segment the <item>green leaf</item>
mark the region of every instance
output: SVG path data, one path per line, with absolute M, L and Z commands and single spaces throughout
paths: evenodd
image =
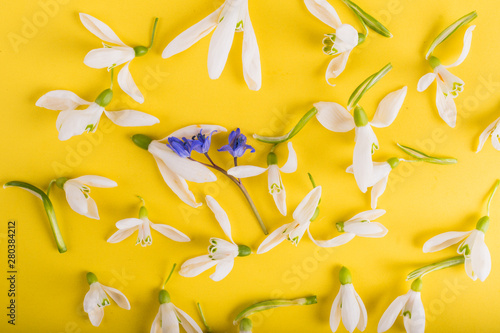
M 349 98 L 348 103 L 348 109 L 352 109 L 355 105 L 356 106 L 365 93 L 376 83 L 392 69 L 392 65 L 390 62 L 379 71 L 373 74 L 363 81 L 353 92 Z
M 426 60 L 432 54 L 435 48 L 453 34 L 456 30 L 474 20 L 477 16 L 476 10 L 459 19 L 442 31 L 434 40 L 431 44 L 426 54 Z
M 407 154 L 415 158 L 419 161 L 436 164 L 446 165 L 451 164 L 455 164 L 457 163 L 457 159 L 453 158 L 444 158 L 434 157 L 426 154 L 413 148 L 406 146 L 397 143 L 397 146 Z
M 353 2 L 349 0 L 342 0 L 356 15 L 361 21 L 365 26 L 365 24 L 374 31 L 383 36 L 391 38 L 393 36 L 385 26 L 373 17 L 367 13 L 357 5 Z
M 317 114 L 318 110 L 314 107 L 306 113 L 299 121 L 294 127 L 293 129 L 283 136 L 273 137 L 262 136 L 254 133 L 253 137 L 257 140 L 266 143 L 277 144 L 285 142 L 289 140 L 293 137 L 300 132 L 300 131 L 309 121 L 313 117 Z

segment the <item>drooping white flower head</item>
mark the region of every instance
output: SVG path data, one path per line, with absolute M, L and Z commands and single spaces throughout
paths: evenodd
M 500 118 L 498 118 L 485 129 L 481 134 L 479 138 L 479 142 L 478 147 L 476 153 L 480 151 L 483 147 L 488 137 L 491 136 L 491 140 L 492 144 L 495 149 L 500 151 L 500 140 L 499 142 L 500 134 L 500 127 L 498 126 L 500 122 Z
M 329 102 L 321 102 L 314 104 L 318 112 L 316 116 L 319 122 L 327 129 L 334 132 L 347 132 L 355 128 L 355 144 L 353 156 L 353 172 L 358 186 L 364 194 L 372 181 L 373 169 L 372 155 L 379 146 L 377 138 L 371 126 L 381 128 L 389 126 L 395 119 L 404 101 L 407 91 L 406 86 L 401 89 L 390 93 L 384 97 L 378 106 L 374 116 L 370 123 L 365 112 L 360 106 L 356 106 L 354 110 L 354 116 L 349 113 L 346 108 L 337 103 Z
M 417 90 L 421 92 L 425 91 L 435 79 L 437 81 L 436 104 L 440 117 L 452 128 L 456 126 L 457 111 L 454 98 L 458 97 L 459 93 L 463 91 L 464 81 L 449 72 L 447 68 L 455 67 L 461 64 L 465 59 L 470 51 L 472 36 L 472 32 L 476 26 L 472 25 L 466 31 L 464 37 L 464 45 L 460 56 L 454 63 L 447 66 L 442 65 L 436 57 L 432 56 L 429 58 L 429 62 L 434 72 L 423 75 L 418 83 Z
M 397 297 L 390 305 L 384 313 L 379 323 L 377 332 L 380 333 L 384 332 L 391 328 L 400 313 L 404 319 L 404 326 L 407 333 L 424 333 L 425 329 L 425 312 L 421 298 L 422 280 L 419 278 L 412 283 L 411 288 L 407 294 Z
M 345 222 L 340 222 L 336 224 L 338 231 L 343 233 L 341 235 L 325 241 L 319 240 L 315 240 L 308 229 L 310 239 L 317 245 L 321 247 L 336 247 L 345 244 L 350 241 L 356 236 L 374 238 L 380 238 L 385 236 L 388 231 L 386 227 L 377 222 L 372 222 L 372 220 L 376 219 L 385 214 L 386 211 L 381 209 L 376 209 L 363 212 L 356 215 L 347 221 Z
M 90 196 L 90 190 L 89 186 L 95 187 L 106 188 L 116 187 L 117 183 L 107 178 L 93 175 L 89 175 L 71 179 L 63 178 L 59 178 L 56 183 L 60 187 L 65 191 L 67 201 L 71 208 L 77 213 L 93 219 L 99 219 L 99 217 L 96 203 Z
M 80 12 L 80 18 L 83 25 L 93 34 L 103 41 L 103 48 L 91 50 L 85 57 L 84 64 L 92 68 L 106 68 L 109 70 L 120 65 L 125 64 L 120 71 L 117 77 L 118 84 L 124 92 L 137 102 L 144 103 L 144 98 L 133 79 L 129 69 L 130 62 L 137 56 L 141 56 L 147 53 L 147 48 L 143 46 L 131 47 L 125 45 L 109 26 L 94 17 Z M 110 45 L 105 43 L 110 43 L 116 45 Z
M 168 58 L 187 49 L 215 29 L 215 30 L 210 42 L 208 57 L 208 71 L 211 79 L 215 79 L 219 78 L 225 66 L 233 41 L 235 32 L 243 32 L 243 48 L 242 52 L 243 72 L 246 83 L 251 90 L 259 90 L 261 86 L 261 71 L 260 56 L 256 38 L 249 14 L 248 7 L 248 0 L 227 0 L 217 10 L 202 20 L 179 35 L 166 46 L 161 57 Z
M 332 305 L 330 317 L 330 327 L 333 333 L 337 331 L 341 318 L 345 328 L 352 333 L 357 328 L 361 331 L 365 331 L 367 324 L 367 313 L 366 308 L 362 300 L 354 288 L 352 282 L 352 277 L 350 272 L 346 267 L 342 267 L 339 274 L 339 278 L 341 283 L 340 289 Z
M 261 243 L 257 251 L 258 255 L 264 253 L 272 249 L 286 239 L 297 245 L 308 228 L 314 215 L 317 210 L 318 204 L 321 198 L 321 193 L 322 189 L 321 186 L 317 186 L 307 194 L 294 211 L 293 215 L 294 221 L 290 223 L 285 224 L 277 229 L 267 236 L 265 240 Z
M 180 326 L 182 326 L 187 333 L 203 333 L 202 329 L 199 326 L 187 313 L 174 305 L 171 301 L 169 293 L 165 290 L 161 290 L 159 296 L 160 305 L 159 310 L 152 324 L 150 333 L 161 333 L 180 332 Z
M 297 157 L 291 142 L 288 142 L 289 155 L 286 163 L 281 167 L 278 166 L 277 161 L 277 155 L 273 152 L 269 153 L 267 159 L 269 167 L 265 168 L 249 165 L 243 165 L 234 167 L 228 170 L 228 174 L 237 178 L 244 178 L 256 176 L 268 171 L 268 186 L 269 192 L 272 196 L 278 209 L 282 215 L 286 216 L 287 212 L 286 203 L 286 195 L 285 188 L 282 181 L 280 171 L 286 173 L 294 173 L 297 169 Z
M 106 88 L 93 103 L 82 99 L 72 92 L 65 90 L 57 90 L 49 92 L 39 98 L 36 103 L 36 106 L 46 108 L 52 110 L 61 111 L 58 116 L 56 123 L 56 127 L 59 133 L 59 140 L 63 141 L 67 140 L 76 135 L 80 135 L 86 132 L 95 132 L 103 112 L 116 125 L 127 127 L 136 126 L 150 126 L 159 123 L 159 119 L 149 114 L 133 110 L 107 111 L 105 109 L 106 103 L 99 102 L 103 94 L 107 94 L 112 97 L 112 91 Z M 82 106 L 88 106 L 84 109 L 76 109 Z
M 215 281 L 220 281 L 228 275 L 234 266 L 234 258 L 239 257 L 248 256 L 251 252 L 250 247 L 243 245 L 237 245 L 233 240 L 231 234 L 231 227 L 230 222 L 226 213 L 215 199 L 207 194 L 206 199 L 207 205 L 214 214 L 225 234 L 229 238 L 230 242 L 219 238 L 211 238 L 208 250 L 209 254 L 193 258 L 188 260 L 182 264 L 179 274 L 185 277 L 194 277 L 216 265 L 216 271 L 209 277 Z
M 103 285 L 99 283 L 95 274 L 89 272 L 87 275 L 87 280 L 90 286 L 90 290 L 86 293 L 83 304 L 84 310 L 88 315 L 93 326 L 99 326 L 102 320 L 104 313 L 104 307 L 111 305 L 108 296 L 115 301 L 117 305 L 126 310 L 130 310 L 130 303 L 123 293 L 116 289 Z
M 334 8 L 325 0 L 304 0 L 307 9 L 317 18 L 335 30 L 335 33 L 325 34 L 323 52 L 328 55 L 336 55 L 329 63 L 325 76 L 327 83 L 333 86 L 329 80 L 338 77 L 345 69 L 350 53 L 358 44 L 359 39 L 357 30 L 352 26 L 348 24 L 343 24 Z
M 190 238 L 178 230 L 166 224 L 156 224 L 151 222 L 148 217 L 148 212 L 145 206 L 141 206 L 139 214 L 139 218 L 129 218 L 118 221 L 115 226 L 119 229 L 106 241 L 110 243 L 116 243 L 120 242 L 131 235 L 137 230 L 139 234 L 135 245 L 140 244 L 144 247 L 152 244 L 151 228 L 155 230 L 170 239 L 179 242 L 189 242 Z

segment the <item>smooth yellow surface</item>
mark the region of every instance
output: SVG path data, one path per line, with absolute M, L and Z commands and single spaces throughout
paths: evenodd
M 58 254 L 40 200 L 20 189 L 1 189 L 0 268 L 0 332 L 148 332 L 158 309 L 157 293 L 172 264 L 206 253 L 209 237 L 224 237 L 207 205 L 194 210 L 181 202 L 163 182 L 151 155 L 132 144 L 129 136 L 141 132 L 159 139 L 178 128 L 195 123 L 215 123 L 232 129 L 240 126 L 245 134 L 281 135 L 290 129 L 315 101 L 332 101 L 345 104 L 352 90 L 369 75 L 391 61 L 395 68 L 363 98 L 361 103 L 371 118 L 378 102 L 391 91 L 408 86 L 408 96 L 395 122 L 389 128 L 375 129 L 381 146 L 374 160 L 405 156 L 394 146 L 396 141 L 435 154 L 459 158 L 458 165 L 402 164 L 391 174 L 388 187 L 378 204 L 388 213 L 379 219 L 390 231 L 383 239 L 356 238 L 338 249 L 319 249 L 305 236 L 297 248 L 287 241 L 266 254 L 237 259 L 231 275 L 217 284 L 208 278 L 212 270 L 192 279 L 175 274 L 167 286 L 174 303 L 201 323 L 194 303 L 200 301 L 214 332 L 236 332 L 231 320 L 241 309 L 254 302 L 275 297 L 292 298 L 314 294 L 318 296 L 318 305 L 286 308 L 254 316 L 254 332 L 330 332 L 328 321 L 331 305 L 339 289 L 338 272 L 342 264 L 350 268 L 355 287 L 368 308 L 368 332 L 375 332 L 379 319 L 392 300 L 410 289 L 405 274 L 421 265 L 455 255 L 454 247 L 435 254 L 422 254 L 422 245 L 428 238 L 444 231 L 472 229 L 485 211 L 486 195 L 499 175 L 498 166 L 500 155 L 488 141 L 480 154 L 474 154 L 480 132 L 497 117 L 500 76 L 497 4 L 493 1 L 421 0 L 358 1 L 359 5 L 383 21 L 395 36 L 390 40 L 371 32 L 365 43 L 352 54 L 346 70 L 331 88 L 324 82 L 324 73 L 330 58 L 321 52 L 322 35 L 333 31 L 309 13 L 301 0 L 249 0 L 250 12 L 261 53 L 263 87 L 258 93 L 248 90 L 243 80 L 241 60 L 241 34 L 237 35 L 221 79 L 209 80 L 206 65 L 210 35 L 186 51 L 164 61 L 160 52 L 174 37 L 213 11 L 223 0 L 145 1 L 6 1 L 2 8 L 0 64 L 2 76 L 1 181 L 25 180 L 43 188 L 56 176 L 102 175 L 118 182 L 118 188 L 91 190 L 100 212 L 100 222 L 78 215 L 69 208 L 61 190 L 55 188 L 51 195 L 69 252 Z M 130 71 L 145 96 L 145 104 L 136 104 L 117 87 L 110 110 L 132 108 L 156 115 L 162 123 L 150 128 L 120 128 L 103 117 L 97 132 L 59 142 L 55 125 L 57 112 L 34 106 L 40 95 L 55 89 L 68 89 L 91 101 L 108 85 L 108 72 L 85 67 L 82 60 L 88 51 L 101 45 L 99 39 L 86 30 L 79 21 L 78 12 L 88 13 L 106 22 L 127 45 L 147 45 L 154 16 L 161 17 L 153 52 L 133 61 Z M 267 191 L 266 175 L 245 182 L 271 231 L 291 220 L 291 213 L 310 188 L 307 171 L 323 186 L 321 214 L 310 229 L 319 240 L 336 236 L 335 224 L 369 208 L 369 195 L 360 193 L 352 176 L 344 172 L 352 158 L 354 133 L 331 133 L 313 119 L 293 141 L 300 164 L 296 173 L 283 176 L 290 216 L 281 217 Z M 422 295 L 427 315 L 426 332 L 494 332 L 498 327 L 500 268 L 500 196 L 492 203 L 491 225 L 486 237 L 492 255 L 492 271 L 485 283 L 471 281 L 460 266 L 425 277 Z M 464 91 L 456 100 L 459 116 L 456 129 L 449 128 L 439 117 L 434 104 L 435 83 L 424 94 L 416 91 L 417 80 L 430 69 L 423 58 L 428 45 L 443 28 L 472 9 L 478 12 L 471 51 L 464 64 L 451 70 L 466 82 Z M 220 176 L 216 183 L 190 186 L 200 201 L 205 193 L 213 195 L 228 212 L 236 242 L 251 246 L 254 252 L 264 238 L 245 200 L 235 187 Z M 146 248 L 135 246 L 134 236 L 118 244 L 106 244 L 117 220 L 137 215 L 139 207 L 137 193 L 145 198 L 152 222 L 170 224 L 192 237 L 192 243 L 176 243 L 153 231 L 153 245 Z M 88 288 L 85 278 L 87 270 L 96 273 L 102 283 L 122 290 L 132 303 L 130 312 L 113 305 L 106 307 L 101 327 L 92 327 L 81 305 Z M 6 234 L 8 219 L 17 220 L 17 326 L 7 325 Z M 446 64 L 455 60 L 461 50 L 464 27 L 436 51 Z M 264 166 L 269 146 L 250 139 L 258 153 L 245 155 L 239 163 Z M 340 0 L 330 0 L 344 22 L 362 28 Z M 213 152 L 213 157 L 222 164 L 230 163 L 230 155 Z M 217 135 L 212 147 L 225 145 L 227 135 Z M 286 158 L 286 146 L 277 149 L 281 164 Z M 400 317 L 391 332 L 405 331 Z M 41 3 L 59 4 L 47 13 Z M 17 46 L 12 43 L 13 33 L 24 40 Z M 34 22 L 38 24 L 32 32 L 25 29 Z

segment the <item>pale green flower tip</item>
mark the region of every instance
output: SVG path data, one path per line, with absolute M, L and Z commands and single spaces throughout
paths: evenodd
M 423 286 L 423 282 L 421 278 L 419 277 L 412 282 L 411 286 L 411 290 L 416 291 L 414 292 L 419 292 L 421 291 Z
M 305 303 L 304 301 L 303 305 L 308 305 L 317 304 L 317 296 L 315 295 L 311 296 L 305 298 Z
M 487 216 L 482 216 L 484 217 L 480 218 L 476 225 L 476 229 L 483 232 L 484 234 L 488 230 L 490 221 L 490 218 Z
M 135 53 L 136 58 L 137 57 L 143 56 L 148 53 L 148 48 L 144 46 L 137 46 L 133 48 Z
M 132 141 L 139 147 L 147 151 L 150 144 L 153 140 L 149 137 L 145 135 L 141 134 L 137 134 L 132 136 Z
M 441 65 L 441 61 L 436 57 L 435 56 L 431 56 L 428 61 L 429 61 L 429 63 L 432 69 L 434 69 L 440 65 Z
M 101 92 L 97 98 L 96 97 L 95 103 L 102 107 L 105 107 L 109 105 L 113 97 L 113 92 L 112 90 L 108 88 Z
M 365 40 L 366 39 L 366 35 L 362 33 L 358 33 L 358 45 L 362 44 Z M 391 36 L 392 38 L 392 35 Z
M 350 271 L 344 266 L 343 266 L 340 271 L 339 274 L 339 279 L 342 285 L 349 284 L 353 283 L 352 282 L 352 276 Z
M 88 272 L 86 276 L 88 284 L 90 285 L 96 282 L 98 282 L 97 276 L 93 273 L 92 272 Z
M 251 248 L 245 245 L 238 245 L 238 256 L 241 257 L 249 256 L 251 253 Z
M 312 223 L 319 215 L 320 211 L 319 207 L 316 207 L 316 209 L 313 215 L 310 220 Z
M 160 290 L 158 299 L 160 304 L 170 303 L 170 296 L 168 292 L 166 290 L 162 289 L 163 290 Z
M 64 185 L 68 179 L 67 177 L 60 177 L 56 179 L 55 183 L 59 188 L 63 189 L 64 187 Z
M 267 164 L 268 166 L 273 165 L 277 165 L 278 163 L 277 155 L 273 152 L 270 152 L 267 156 Z
M 141 207 L 139 211 L 139 217 L 140 219 L 145 218 L 149 217 L 148 216 L 148 211 L 146 207 L 145 206 L 141 206 Z
M 393 169 L 397 167 L 399 165 L 400 161 L 398 158 L 393 157 L 393 158 L 388 159 L 387 162 L 391 167 L 391 169 Z
M 343 233 L 344 231 L 344 222 L 337 222 L 336 225 L 336 227 L 338 231 L 339 232 Z
M 253 326 L 252 323 L 252 321 L 248 318 L 243 318 L 240 323 L 239 329 L 241 330 L 239 331 L 251 331 Z
M 354 119 L 356 127 L 362 127 L 367 125 L 368 123 L 368 118 L 364 110 L 361 106 L 356 106 L 354 110 Z

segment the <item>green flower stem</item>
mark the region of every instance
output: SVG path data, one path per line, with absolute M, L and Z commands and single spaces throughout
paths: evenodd
M 198 301 L 197 306 L 197 307 L 199 311 L 200 315 L 202 319 L 202 321 L 206 329 L 206 331 L 207 333 L 211 333 L 212 331 L 207 322 L 202 309 L 200 304 Z
M 151 37 L 150 44 L 148 48 L 149 51 L 152 48 L 154 41 L 156 29 L 159 18 L 155 18 L 153 28 Z
M 32 193 L 37 196 L 42 200 L 54 237 L 57 247 L 60 253 L 63 253 L 67 251 L 67 249 L 60 231 L 57 221 L 55 213 L 54 208 L 47 194 L 38 188 L 28 183 L 23 182 L 19 181 L 12 181 L 5 184 L 3 188 L 10 187 L 17 187 L 22 188 Z
M 493 189 L 488 199 L 487 204 L 487 214 L 489 217 L 490 213 L 490 205 L 493 197 L 497 190 L 500 184 L 500 180 L 497 180 L 494 185 Z
M 356 15 L 361 22 L 365 25 L 365 24 L 373 30 L 382 36 L 391 38 L 393 36 L 388 29 L 384 25 L 367 13 L 357 5 L 353 2 L 349 0 L 342 0 Z
M 393 64 L 389 63 L 382 68 L 382 69 L 375 73 L 370 76 L 361 83 L 353 92 L 349 98 L 348 103 L 348 108 L 349 110 L 356 106 L 359 102 L 365 93 L 392 69 L 392 65 Z
M 447 259 L 443 260 L 439 262 L 430 264 L 413 271 L 408 274 L 406 280 L 410 280 L 422 277 L 427 274 L 431 272 L 451 267 L 462 264 L 465 262 L 464 256 L 457 256 Z
M 457 159 L 453 158 L 444 158 L 434 157 L 426 154 L 413 148 L 406 146 L 397 143 L 397 146 L 404 152 L 412 157 L 416 158 L 418 162 L 423 162 L 437 164 L 446 165 L 451 164 L 455 164 L 457 163 Z M 406 162 L 410 162 L 411 161 L 405 160 Z
M 256 303 L 248 307 L 239 313 L 233 322 L 234 326 L 242 319 L 247 317 L 257 312 L 275 308 L 279 307 L 283 307 L 297 305 L 309 305 L 317 303 L 317 296 L 310 296 L 308 297 L 299 298 L 290 300 L 288 299 L 281 299 L 269 300 Z
M 52 179 L 54 180 L 51 180 L 49 184 L 46 192 L 47 196 L 51 195 L 50 194 L 51 188 L 54 183 L 56 183 L 56 179 Z

